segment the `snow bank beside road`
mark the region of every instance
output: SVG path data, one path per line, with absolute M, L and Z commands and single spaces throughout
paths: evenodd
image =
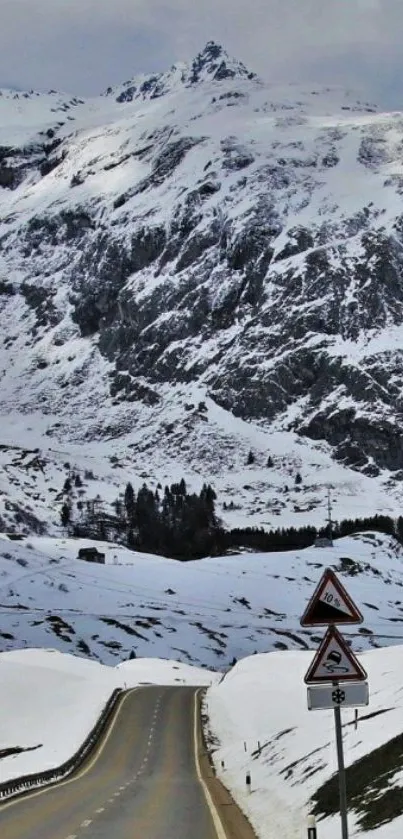
M 53 650 L 32 650 L 28 649 L 0 654 L 0 782 L 59 766 L 76 752 L 94 725 L 115 687 L 134 687 L 142 683 L 210 685 L 217 675 L 171 661 L 135 660 L 114 668 Z M 20 748 L 25 751 L 1 757 L 2 752 Z
M 212 733 L 219 743 L 214 759 L 218 772 L 250 819 L 261 839 L 273 839 L 282 836 L 291 839 L 305 835 L 309 801 L 322 784 L 337 771 L 333 711 L 308 712 L 303 678 L 314 652 L 281 651 L 249 657 L 238 663 L 219 684 L 213 685 L 207 693 L 206 706 Z M 345 759 L 347 767 L 401 733 L 403 726 L 403 696 L 401 670 L 403 646 L 373 650 L 363 654 L 360 658 L 369 675 L 370 695 L 369 708 L 360 708 L 358 729 L 352 724 L 354 712 L 351 708 L 343 712 Z M 338 839 L 340 832 L 339 817 L 331 816 L 320 822 L 318 832 L 320 839 Z M 403 817 L 377 829 L 377 838 L 386 833 L 389 839 L 401 834 Z M 395 775 L 383 784 L 385 789 L 398 786 L 403 767 L 397 766 Z M 360 812 L 349 816 L 351 832 L 358 831 Z M 251 772 L 252 792 L 248 795 L 245 780 L 247 770 Z M 257 751 L 259 741 L 262 747 L 260 756 Z M 221 760 L 226 766 L 221 770 Z
M 28 773 L 33 773 L 58 766 L 74 754 L 88 734 L 117 684 L 117 677 L 112 669 L 53 651 L 25 650 L 0 654 L 1 687 L 0 692 L 0 750 L 19 748 L 32 750 L 1 758 L 0 763 L 0 782 Z

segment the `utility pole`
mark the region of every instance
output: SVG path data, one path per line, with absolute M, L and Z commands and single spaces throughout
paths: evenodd
M 333 544 L 333 537 L 332 516 L 331 503 L 330 490 L 330 486 L 328 489 L 328 519 L 327 517 L 328 525 L 328 532 L 330 543 Z

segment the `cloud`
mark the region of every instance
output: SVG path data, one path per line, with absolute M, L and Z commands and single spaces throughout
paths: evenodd
M 400 84 L 403 67 L 400 38 L 403 21 L 403 0 L 208 0 L 198 3 L 184 0 L 72 0 L 2 0 L 0 39 L 0 85 L 12 78 L 19 87 L 57 88 L 85 94 L 96 93 L 142 71 L 149 72 L 166 68 L 176 60 L 191 59 L 212 38 L 222 43 L 228 51 L 241 59 L 269 81 L 286 81 L 306 80 L 341 84 L 364 91 L 368 97 L 396 107 L 403 101 Z

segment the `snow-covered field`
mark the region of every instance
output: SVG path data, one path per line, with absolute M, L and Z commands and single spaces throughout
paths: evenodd
M 402 791 L 399 786 L 403 769 L 402 750 L 387 744 L 402 732 L 403 687 L 400 672 L 403 646 L 380 646 L 401 643 L 403 549 L 388 537 L 369 533 L 337 541 L 332 548 L 273 554 L 250 554 L 185 563 L 130 552 L 117 546 L 99 543 L 106 554 L 106 566 L 93 566 L 75 559 L 80 542 L 42 537 L 15 543 L 3 536 L 0 546 L 0 628 L 5 648 L 42 646 L 49 649 L 4 651 L 0 656 L 2 679 L 0 726 L 0 749 L 25 749 L 0 759 L 0 780 L 63 763 L 84 739 L 113 689 L 147 683 L 212 685 L 205 701 L 216 765 L 233 794 L 250 817 L 262 839 L 283 835 L 292 839 L 305 830 L 307 813 L 316 805 L 318 814 L 327 816 L 318 829 L 330 839 L 338 837 L 337 787 L 323 785 L 335 774 L 336 764 L 332 712 L 308 712 L 303 678 L 324 631 L 300 628 L 299 619 L 325 567 L 333 567 L 365 616 L 362 627 L 344 630 L 369 674 L 370 706 L 361 710 L 356 731 L 352 711 L 344 712 L 345 751 L 348 770 L 348 783 L 354 795 L 350 822 L 354 831 L 374 829 L 393 837 L 400 827 Z M 61 654 L 60 650 L 88 654 L 98 662 Z M 245 784 L 246 772 L 251 772 L 252 792 L 248 794 Z M 138 658 L 128 662 L 128 654 L 135 646 Z M 233 656 L 243 659 L 229 669 Z M 69 716 L 68 737 L 62 722 Z M 189 666 L 189 661 L 202 664 L 204 669 Z M 381 758 L 373 751 L 385 746 Z M 109 668 L 99 660 L 117 665 Z
M 250 818 L 260 839 L 274 839 L 280 836 L 295 839 L 306 834 L 307 818 L 317 791 L 337 770 L 333 711 L 308 711 L 303 677 L 312 659 L 312 652 L 288 651 L 250 657 L 238 663 L 222 680 L 208 691 L 205 704 L 213 737 L 214 760 L 219 774 Z M 401 744 L 396 754 L 392 747 L 385 746 L 382 762 L 374 753 L 365 761 L 365 756 L 402 734 L 403 706 L 403 685 L 401 673 L 403 647 L 367 651 L 360 658 L 369 675 L 370 705 L 360 709 L 357 730 L 353 723 L 354 709 L 342 711 L 346 766 L 360 761 L 353 772 L 347 768 L 347 786 L 354 799 L 350 811 L 349 822 L 352 835 L 368 830 L 378 838 L 392 839 L 402 834 L 403 817 L 392 818 L 402 812 L 402 795 L 403 762 Z M 336 839 L 340 834 L 339 815 L 332 815 L 318 822 L 318 839 Z M 334 812 L 338 807 L 336 784 L 330 792 Z M 247 790 L 245 780 L 248 770 L 251 774 L 251 794 Z
M 299 627 L 299 618 L 324 568 L 330 566 L 339 572 L 351 594 L 361 606 L 364 617 L 363 627 L 349 629 L 358 650 L 402 642 L 403 600 L 403 550 L 392 538 L 369 533 L 336 541 L 333 548 L 317 548 L 279 553 L 247 554 L 182 563 L 161 557 L 132 552 L 114 544 L 96 543 L 106 556 L 106 565 L 94 565 L 77 559 L 78 549 L 85 541 L 33 537 L 16 542 L 3 537 L 0 541 L 0 641 L 3 650 L 31 647 L 56 647 L 61 651 L 84 655 L 106 664 L 118 664 L 134 650 L 137 656 L 176 659 L 186 663 L 222 670 L 228 667 L 233 659 L 268 650 L 312 649 L 318 641 L 318 631 Z
M 1 687 L 0 700 L 0 782 L 29 773 L 34 773 L 59 766 L 74 754 L 90 732 L 115 687 L 128 688 L 144 683 L 209 685 L 217 676 L 208 672 L 172 661 L 144 660 L 127 662 L 120 666 L 113 668 L 53 650 L 28 649 L 0 654 Z M 3 756 L 2 752 L 22 748 L 21 752 Z

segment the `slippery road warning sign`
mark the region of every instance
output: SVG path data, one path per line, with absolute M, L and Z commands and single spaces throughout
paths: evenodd
M 335 627 L 330 627 L 327 632 L 306 674 L 304 681 L 308 684 L 318 684 L 328 682 L 344 682 L 351 681 L 358 682 L 366 680 L 367 674 L 353 653 L 348 646 L 347 643 Z
M 336 624 L 355 624 L 362 623 L 363 617 L 332 569 L 326 569 L 302 617 L 300 622 L 302 626 L 308 626 Z
M 368 686 L 366 682 L 367 674 L 334 624 L 355 624 L 363 622 L 362 615 L 332 570 L 326 569 L 301 619 L 302 626 L 328 625 L 327 632 L 305 676 L 305 682 L 308 686 L 308 705 L 309 709 L 333 708 L 337 749 L 342 839 L 348 839 L 346 777 L 344 761 L 341 708 L 350 706 L 350 702 L 356 702 L 365 705 L 368 701 Z

